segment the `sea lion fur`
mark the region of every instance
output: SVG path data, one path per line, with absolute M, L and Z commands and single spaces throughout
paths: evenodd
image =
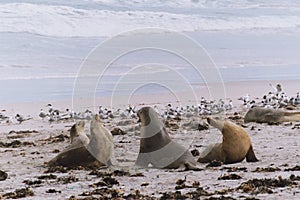
M 207 147 L 202 153 L 198 161 L 202 163 L 210 162 L 214 160 L 222 162 L 225 164 L 237 163 L 242 161 L 246 158 L 246 162 L 254 162 L 258 161 L 254 153 L 252 146 L 251 140 L 247 132 L 241 127 L 231 122 L 226 120 L 222 120 L 215 118 L 208 118 L 207 120 L 209 124 L 220 130 L 222 132 L 223 138 L 222 143 L 213 144 Z
M 166 168 L 180 168 L 184 167 L 189 169 L 196 170 L 197 169 L 195 160 L 191 153 L 184 147 L 171 139 L 164 126 L 163 122 L 153 108 L 149 107 L 142 107 L 137 113 L 139 118 L 141 122 L 141 131 L 140 148 L 138 157 L 136 163 L 136 165 L 143 167 Z

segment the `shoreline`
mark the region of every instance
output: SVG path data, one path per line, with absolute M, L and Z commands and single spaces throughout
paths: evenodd
M 94 110 L 94 100 L 96 107 L 100 106 L 109 107 L 114 109 L 121 108 L 128 105 L 137 106 L 145 105 L 164 104 L 171 103 L 181 105 L 196 105 L 200 101 L 201 97 L 205 97 L 206 99 L 210 99 L 209 88 L 204 84 L 194 86 L 194 93 L 191 92 L 181 91 L 173 93 L 169 92 L 165 92 L 149 94 L 140 94 L 126 95 L 97 97 L 94 99 L 74 99 L 73 108 L 86 109 Z M 267 81 L 246 81 L 230 82 L 224 83 L 225 95 L 223 99 L 231 99 L 235 105 L 242 104 L 242 102 L 236 99 L 249 93 L 250 97 L 261 98 L 270 91 L 274 90 L 269 84 L 275 85 L 279 82 L 282 86 L 284 91 L 289 95 L 295 96 L 300 90 L 297 85 L 299 81 L 293 80 L 270 81 L 266 80 Z M 15 114 L 19 113 L 26 114 L 34 114 L 38 115 L 41 109 L 45 108 L 48 103 L 50 103 L 55 107 L 64 110 L 67 108 L 72 109 L 72 99 L 65 100 L 28 102 L 23 102 L 4 104 L 1 105 L 0 110 L 6 110 L 6 114 Z

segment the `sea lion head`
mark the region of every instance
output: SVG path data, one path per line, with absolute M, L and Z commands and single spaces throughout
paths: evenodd
M 161 121 L 158 118 L 158 114 L 155 112 L 153 108 L 149 107 L 144 107 L 140 109 L 137 113 L 138 116 L 142 126 L 147 126 L 152 123 L 154 122 Z
M 76 129 L 79 130 L 80 130 L 84 129 L 85 123 L 84 121 L 80 121 L 75 124 L 76 125 Z
M 92 129 L 98 127 L 102 124 L 101 120 L 98 114 L 95 114 L 92 118 L 91 122 L 90 123 L 90 128 Z
M 251 122 L 255 122 L 257 119 L 265 114 L 266 114 L 267 110 L 268 109 L 264 109 L 257 107 L 252 107 L 254 108 L 250 108 L 246 114 L 244 118 L 244 122 L 247 123 Z
M 224 120 L 221 120 L 221 119 L 217 117 L 213 118 L 208 117 L 207 120 L 208 123 L 212 126 L 219 129 L 221 131 L 223 130 L 224 126 Z
M 96 121 L 101 122 L 101 120 L 98 114 L 95 114 L 92 119 L 93 122 L 93 120 Z
M 162 129 L 163 131 L 164 125 L 162 121 L 159 117 L 158 114 L 153 108 L 149 107 L 142 107 L 137 113 L 139 120 L 141 123 L 141 131 L 142 137 L 151 137 L 160 132 Z
M 84 131 L 85 122 L 83 121 L 79 121 L 76 123 L 71 127 L 70 134 L 71 143 L 73 143 L 73 139 L 77 136 L 78 136 L 78 132 L 79 133 L 85 132 Z

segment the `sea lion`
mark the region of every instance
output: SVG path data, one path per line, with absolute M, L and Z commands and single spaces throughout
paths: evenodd
M 140 147 L 136 165 L 143 167 L 166 168 L 179 168 L 184 167 L 187 169 L 192 169 L 196 170 L 196 163 L 194 158 L 188 149 L 173 141 L 172 140 L 167 132 L 161 119 L 159 119 L 158 113 L 156 113 L 154 109 L 150 107 L 142 107 L 137 113 L 139 120 L 141 123 L 141 132 Z
M 48 166 L 60 166 L 71 167 L 78 166 L 89 167 L 87 166 L 95 167 L 99 167 L 107 165 L 110 165 L 110 157 L 112 153 L 112 137 L 108 141 L 107 136 L 110 132 L 106 129 L 103 126 L 99 119 L 99 115 L 95 115 L 91 120 L 90 129 L 91 133 L 88 137 L 84 131 L 85 121 L 80 121 L 73 125 L 71 130 L 76 132 L 74 134 L 80 136 L 74 140 L 72 144 L 54 158 L 48 162 Z
M 111 133 L 108 129 L 104 127 L 98 114 L 96 114 L 92 119 L 90 126 L 91 138 L 90 142 L 87 148 L 92 154 L 96 159 L 102 163 L 104 163 L 109 166 L 111 165 L 111 159 L 113 152 L 114 145 L 113 144 L 113 137 Z
M 254 162 L 258 161 L 254 153 L 249 135 L 243 128 L 231 122 L 226 120 L 222 120 L 215 118 L 208 118 L 207 121 L 211 126 L 215 127 L 221 131 L 223 136 L 223 140 L 222 143 L 213 144 L 203 151 L 202 154 L 198 160 L 198 162 L 204 163 L 213 161 L 214 160 L 223 162 L 224 164 L 228 164 L 235 163 L 243 161 L 246 157 L 246 162 Z
M 245 123 L 253 122 L 264 123 L 290 122 L 295 121 L 300 121 L 300 112 L 289 112 L 281 110 L 269 109 L 261 107 L 256 107 L 249 109 L 249 110 L 246 114 L 244 120 Z

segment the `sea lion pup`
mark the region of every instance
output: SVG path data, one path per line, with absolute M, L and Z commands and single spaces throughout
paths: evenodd
M 254 153 L 249 135 L 243 128 L 231 122 L 226 120 L 222 120 L 214 118 L 208 118 L 207 120 L 210 125 L 218 129 L 222 132 L 223 138 L 222 143 L 218 143 L 210 146 L 202 152 L 202 154 L 198 160 L 198 162 L 204 163 L 213 161 L 214 160 L 223 162 L 225 164 L 230 164 L 239 162 L 243 161 L 246 157 L 246 162 L 254 162 L 258 161 Z
M 100 116 L 96 115 L 92 118 L 90 127 L 91 133 L 89 137 L 85 134 L 84 129 L 85 124 L 84 121 L 79 121 L 70 129 L 76 132 L 76 135 L 80 136 L 74 139 L 73 143 L 51 160 L 48 163 L 49 166 L 59 166 L 72 167 L 76 166 L 91 167 L 99 167 L 107 165 L 110 165 L 110 157 L 113 149 L 108 147 L 113 145 L 111 142 L 112 138 L 108 140 L 106 135 L 110 133 L 107 129 L 105 129 L 100 121 L 99 117 Z
M 194 158 L 188 149 L 173 141 L 171 139 L 165 128 L 163 123 L 153 108 L 149 107 L 142 107 L 137 113 L 139 120 L 141 123 L 141 132 L 140 147 L 136 165 L 143 167 L 166 168 L 180 168 L 184 167 L 187 169 L 197 170 L 196 163 Z
M 244 120 L 245 123 L 253 122 L 262 123 L 270 123 L 285 122 L 300 121 L 300 112 L 289 112 L 281 110 L 269 109 L 261 107 L 256 107 L 249 109 L 249 110 L 246 114 Z

